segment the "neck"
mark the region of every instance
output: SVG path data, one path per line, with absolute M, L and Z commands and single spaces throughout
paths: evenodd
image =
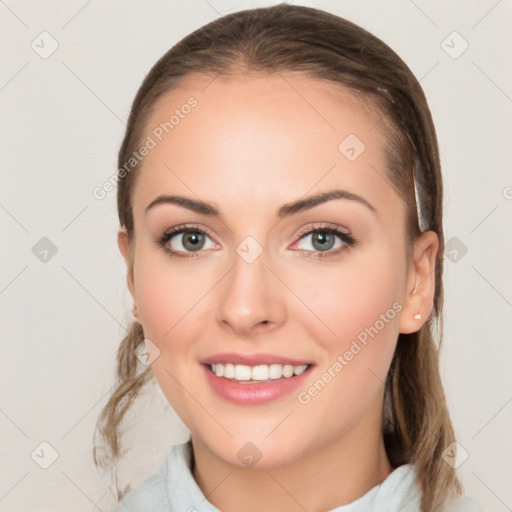
M 215 456 L 201 441 L 192 437 L 195 463 L 193 470 L 194 477 L 209 502 L 224 512 L 233 512 L 241 510 L 245 512 L 254 512 L 263 510 L 271 512 L 286 510 L 290 512 L 302 512 L 306 510 L 313 512 L 329 510 L 352 502 L 383 481 L 391 472 L 392 468 L 386 454 L 381 429 L 381 417 L 373 419 L 364 418 L 342 436 L 330 442 L 328 441 L 288 464 L 264 469 L 253 468 L 249 469 L 229 464 Z

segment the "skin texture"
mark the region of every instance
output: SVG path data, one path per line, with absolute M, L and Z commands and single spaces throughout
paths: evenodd
M 437 236 L 426 231 L 415 243 L 407 260 L 404 202 L 384 178 L 387 171 L 380 115 L 362 107 L 350 93 L 313 79 L 282 74 L 264 75 L 254 74 L 228 78 L 193 77 L 160 99 L 147 126 L 147 135 L 193 95 L 198 105 L 144 158 L 132 199 L 135 233 L 131 246 L 124 230 L 119 231 L 118 242 L 128 268 L 128 283 L 145 335 L 161 351 L 151 368 L 166 397 L 191 431 L 195 460 L 194 477 L 210 502 L 224 511 L 328 510 L 357 499 L 388 476 L 392 469 L 385 453 L 381 432 L 384 383 L 399 333 L 417 332 L 432 310 Z M 224 352 L 273 354 L 314 362 L 314 367 L 302 388 L 266 405 L 241 406 L 224 401 L 208 386 L 200 359 Z M 308 389 L 351 345 L 361 331 L 374 324 L 397 301 L 402 308 L 326 386 L 306 404 L 299 403 L 297 393 Z M 165 230 L 183 223 L 207 232 L 204 249 L 183 259 L 171 257 L 155 243 Z M 282 204 L 333 189 L 341 189 L 360 195 L 375 207 L 375 212 L 355 201 L 338 198 L 279 220 L 274 214 Z M 335 247 L 322 258 L 310 235 L 300 240 L 301 230 L 318 228 L 327 224 L 351 233 L 357 244 L 347 248 L 337 236 Z M 223 219 L 206 216 L 177 205 L 158 205 L 144 214 L 144 208 L 160 194 L 177 194 L 213 203 L 222 213 Z M 351 163 L 337 147 L 350 134 L 356 134 L 367 148 Z M 250 235 L 264 250 L 254 262 L 248 264 L 235 250 Z M 250 441 L 262 455 L 255 467 L 246 468 L 236 453 Z M 166 246 L 183 251 L 183 235 L 176 235 Z M 422 320 L 412 318 L 420 312 Z

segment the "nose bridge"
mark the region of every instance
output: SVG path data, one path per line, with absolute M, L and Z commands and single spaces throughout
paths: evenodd
M 264 325 L 269 328 L 282 322 L 284 317 L 284 306 L 281 299 L 278 295 L 279 291 L 272 272 L 268 267 L 268 259 L 265 250 L 252 237 L 248 237 L 237 246 L 232 258 L 232 269 L 223 281 L 218 293 L 217 308 L 217 320 L 224 326 L 228 326 L 239 334 L 247 335 Z

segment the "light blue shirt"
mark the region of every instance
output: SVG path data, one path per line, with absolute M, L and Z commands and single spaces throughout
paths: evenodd
M 161 468 L 141 485 L 131 491 L 120 501 L 118 512 L 221 512 L 208 501 L 194 479 L 191 471 L 192 447 L 190 442 L 172 446 Z M 408 463 L 397 468 L 380 484 L 374 487 L 363 496 L 348 504 L 336 508 L 329 512 L 420 512 L 420 491 L 415 479 L 414 467 Z M 464 497 L 444 508 L 444 512 L 486 512 L 477 502 L 467 497 Z

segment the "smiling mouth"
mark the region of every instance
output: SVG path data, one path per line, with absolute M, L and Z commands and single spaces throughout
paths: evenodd
M 290 365 L 272 364 L 268 365 L 264 364 L 252 366 L 228 363 L 224 364 L 219 363 L 215 364 L 208 364 L 209 369 L 215 376 L 229 380 L 245 384 L 267 382 L 274 380 L 292 378 L 305 372 L 311 365 L 307 364 L 296 366 Z

